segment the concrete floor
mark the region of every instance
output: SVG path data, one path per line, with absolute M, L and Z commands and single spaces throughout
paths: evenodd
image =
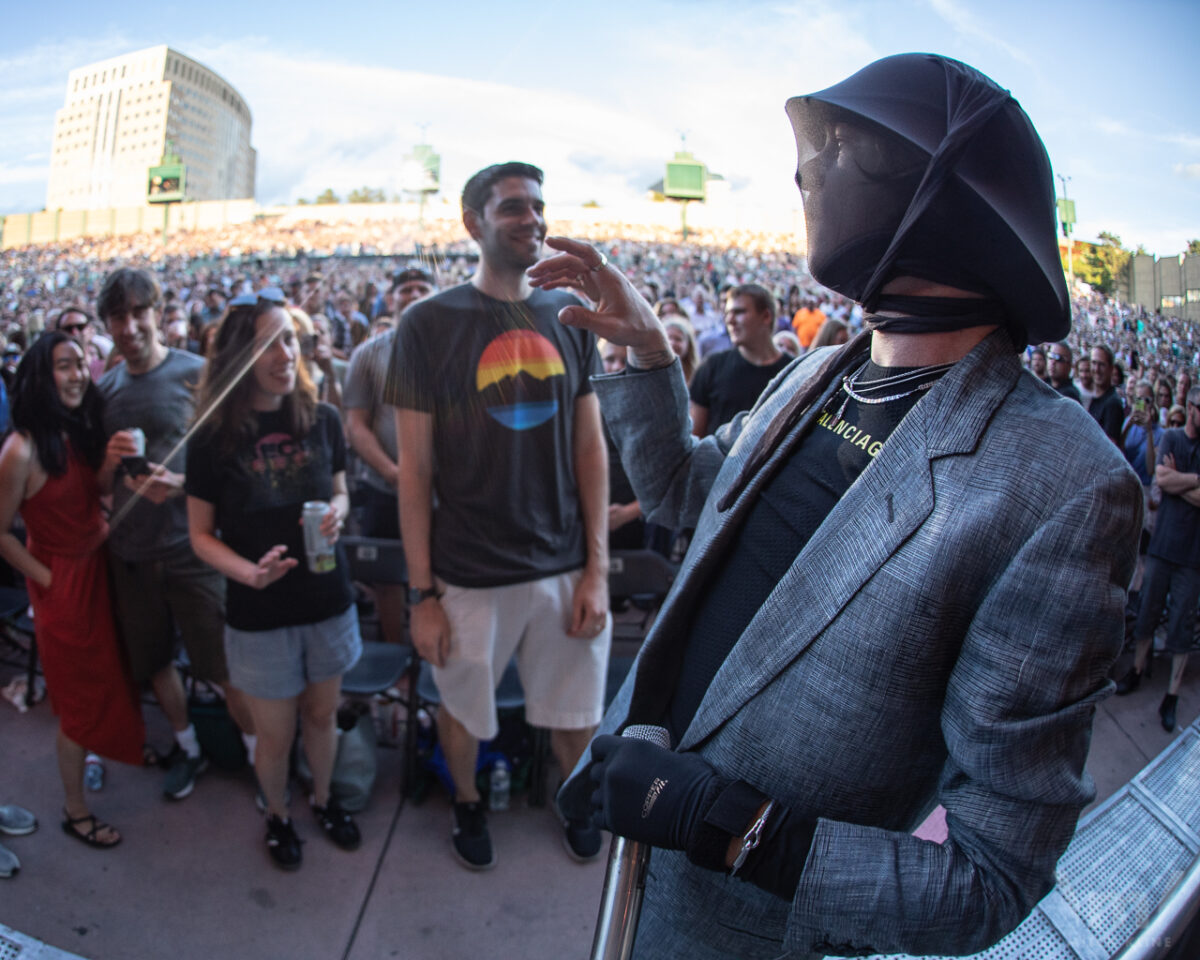
M 54 720 L 45 702 L 24 715 L 0 701 L 0 803 L 20 803 L 36 812 L 42 827 L 29 837 L 1 838 L 23 861 L 19 875 L 0 882 L 0 958 L 19 956 L 5 950 L 5 935 L 15 932 L 47 945 L 45 952 L 31 944 L 19 957 L 62 957 L 60 950 L 93 960 L 209 960 L 214 957 L 332 960 L 454 960 L 478 956 L 498 958 L 586 958 L 605 870 L 603 859 L 583 866 L 568 859 L 561 848 L 559 827 L 548 809 L 530 809 L 517 797 L 511 810 L 491 818 L 498 866 L 479 875 L 459 867 L 449 854 L 450 804 L 436 789 L 422 804 L 400 803 L 400 751 L 380 750 L 381 774 L 370 806 L 359 818 L 365 840 L 360 850 L 347 854 L 320 837 L 300 802 L 293 803 L 299 831 L 307 839 L 303 869 L 288 875 L 274 868 L 267 858 L 249 776 L 210 771 L 200 779 L 192 796 L 177 803 L 161 799 L 160 772 L 109 764 L 105 789 L 92 797 L 94 812 L 118 825 L 126 838 L 116 850 L 93 851 L 65 836 L 59 828 L 61 794 L 54 763 Z M 1098 712 L 1089 764 L 1101 801 L 1137 773 L 1175 737 L 1161 729 L 1157 712 L 1169 669 L 1166 660 L 1158 660 L 1154 676 L 1133 696 L 1107 699 Z M 1200 707 L 1200 669 L 1193 669 L 1180 699 L 1180 729 L 1195 720 Z M 156 743 L 167 743 L 165 727 L 155 707 L 145 712 Z M 0 687 L 18 671 L 0 665 Z

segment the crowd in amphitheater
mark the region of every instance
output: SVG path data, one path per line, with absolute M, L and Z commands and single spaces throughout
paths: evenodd
M 61 724 L 57 744 L 64 794 L 61 829 L 92 848 L 115 847 L 129 824 L 119 810 L 94 811 L 83 778 L 106 760 L 164 766 L 162 793 L 172 801 L 188 797 L 207 763 L 188 715 L 177 650 L 186 647 L 188 671 L 221 687 L 250 761 L 268 856 L 283 869 L 300 867 L 304 829 L 293 824 L 288 774 L 294 732 L 299 725 L 311 773 L 312 828 L 347 850 L 360 845 L 359 827 L 330 791 L 341 678 L 360 651 L 354 585 L 335 543 L 343 531 L 399 540 L 402 526 L 429 534 L 432 458 L 450 544 L 407 548 L 410 586 L 372 589 L 390 640 L 410 616 L 446 704 L 438 725 L 456 790 L 453 854 L 469 868 L 493 863 L 482 799 L 470 774 L 478 742 L 495 735 L 495 705 L 483 684 L 446 654 L 445 628 L 471 612 L 429 613 L 428 597 L 450 597 L 450 569 L 467 585 L 505 583 L 509 566 L 531 562 L 560 595 L 522 599 L 520 604 L 569 610 L 568 634 L 588 639 L 586 666 L 569 662 L 573 675 L 599 676 L 610 626 L 604 590 L 589 595 L 567 571 L 582 563 L 584 586 L 600 551 L 564 527 L 533 561 L 497 550 L 476 557 L 467 524 L 445 505 L 480 498 L 449 481 L 443 439 L 428 423 L 467 398 L 444 395 L 437 380 L 458 377 L 473 338 L 449 316 L 503 313 L 501 296 L 482 308 L 465 293 L 489 266 L 495 238 L 452 223 L 261 221 L 214 230 L 99 238 L 7 250 L 0 254 L 0 418 L 7 441 L 0 457 L 0 550 L 11 583 L 26 578 L 50 696 Z M 565 224 L 561 232 L 588 242 L 652 307 L 682 368 L 693 434 L 714 435 L 799 358 L 852 339 L 865 327 L 861 306 L 817 283 L 785 236 L 703 233 L 685 242 L 667 228 Z M 1029 377 L 1086 408 L 1097 423 L 1093 443 L 1114 443 L 1144 484 L 1145 529 L 1128 613 L 1138 658 L 1117 692 L 1137 688 L 1161 613 L 1166 589 L 1142 571 L 1162 496 L 1154 465 L 1195 439 L 1194 371 L 1200 367 L 1200 331 L 1195 323 L 1147 312 L 1079 287 L 1072 301 L 1073 324 L 1066 340 L 1027 346 L 1019 355 Z M 594 489 L 608 490 L 602 516 L 611 548 L 651 548 L 678 563 L 692 531 L 652 522 L 643 514 L 615 445 L 595 421 L 564 448 L 523 451 L 541 483 L 575 454 L 575 470 L 608 461 L 606 485 L 582 475 L 571 480 L 585 506 Z M 573 767 L 599 718 L 598 703 L 576 714 L 561 671 L 528 681 L 531 721 L 551 727 L 558 764 Z M 576 393 L 591 375 L 625 370 L 627 347 L 573 331 L 555 344 Z M 1171 730 L 1190 637 L 1176 604 L 1167 641 L 1176 661 L 1161 720 Z M 578 860 L 597 856 L 601 838 L 593 822 L 564 815 L 564 846 Z M 334 573 L 312 566 L 300 514 L 320 503 L 314 525 L 336 547 Z M 140 696 L 150 691 L 175 732 L 173 743 L 147 743 Z M 487 442 L 453 454 L 455 469 L 471 485 L 489 470 Z M 517 523 L 555 526 L 568 505 L 528 505 Z M 0 828 L 17 835 L 34 827 L 26 810 L 0 807 Z M 488 504 L 512 504 L 513 493 L 505 477 L 484 481 Z M 543 414 L 518 404 L 495 416 L 511 425 Z M 1032 463 L 1056 453 L 1028 435 Z M 490 402 L 485 350 L 475 383 Z M 593 303 L 583 282 L 566 286 L 584 304 Z M 0 847 L 0 868 L 14 873 L 16 857 Z M 425 472 L 404 472 L 410 458 Z

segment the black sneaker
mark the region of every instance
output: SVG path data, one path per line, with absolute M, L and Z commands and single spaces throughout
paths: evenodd
M 602 852 L 602 831 L 589 819 L 565 819 L 563 826 L 563 846 L 570 857 L 577 862 L 584 863 L 595 859 Z
M 359 847 L 361 840 L 360 831 L 350 814 L 341 808 L 336 798 L 331 797 L 323 808 L 310 799 L 310 805 L 315 817 L 325 833 L 336 845 L 346 850 L 353 850 Z
M 301 840 L 296 833 L 291 819 L 282 820 L 273 815 L 267 818 L 266 842 L 270 856 L 276 865 L 285 870 L 294 870 L 300 867 L 302 860 Z
M 453 803 L 454 825 L 452 835 L 452 846 L 456 857 L 466 867 L 473 870 L 487 870 L 494 866 L 495 860 L 482 802 L 478 801 L 470 803 Z
M 180 800 L 188 796 L 193 790 L 197 776 L 207 770 L 208 762 L 202 753 L 195 757 L 191 757 L 181 748 L 177 747 L 168 758 L 168 768 L 163 785 L 163 795 L 172 800 Z

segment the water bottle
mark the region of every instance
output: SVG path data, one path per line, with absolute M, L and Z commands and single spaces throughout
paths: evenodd
M 493 764 L 490 776 L 489 807 L 490 811 L 502 811 L 508 809 L 510 801 L 511 780 L 507 761 L 503 758 L 498 758 Z
M 85 757 L 84 781 L 87 788 L 92 791 L 98 791 L 103 788 L 105 776 L 104 766 L 100 756 L 90 752 Z

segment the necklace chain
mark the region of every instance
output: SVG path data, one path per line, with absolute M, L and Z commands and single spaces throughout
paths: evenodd
M 849 375 L 842 377 L 842 388 L 846 395 L 835 415 L 835 422 L 840 421 L 851 398 L 859 403 L 869 405 L 879 405 L 910 396 L 921 391 L 930 389 L 953 364 L 949 363 L 928 366 L 863 383 L 858 380 L 868 365 L 869 359 Z M 855 387 L 863 391 L 884 389 L 902 386 L 925 377 L 931 378 L 918 383 L 907 390 L 886 396 L 867 396 L 856 391 Z

